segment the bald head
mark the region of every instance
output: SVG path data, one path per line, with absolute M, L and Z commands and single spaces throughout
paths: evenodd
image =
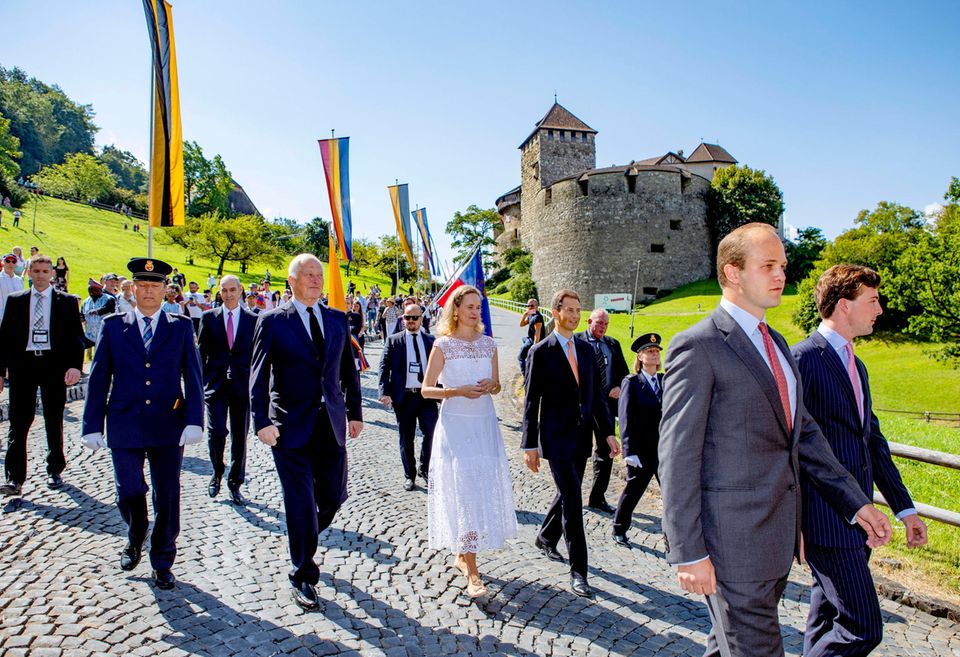
M 606 310 L 598 308 L 592 311 L 588 319 L 588 325 L 590 333 L 594 338 L 599 339 L 605 335 L 609 324 L 609 316 Z
M 224 306 L 231 311 L 238 307 L 241 298 L 242 286 L 238 277 L 234 275 L 226 275 L 221 278 L 219 290 Z

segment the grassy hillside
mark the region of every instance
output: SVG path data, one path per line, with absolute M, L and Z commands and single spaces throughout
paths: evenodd
M 932 346 L 898 335 L 883 335 L 857 340 L 857 352 L 869 369 L 875 407 L 879 409 L 960 413 L 960 372 L 928 356 Z M 960 603 L 960 528 L 930 521 L 930 545 L 919 551 L 906 549 L 902 525 L 894 521 L 894 539 L 889 546 L 876 551 L 875 560 L 892 559 L 903 563 L 903 570 L 890 574 L 894 579 L 918 584 L 922 588 Z M 635 337 L 650 331 L 660 333 L 667 347 L 672 337 L 705 317 L 719 303 L 720 289 L 716 281 L 701 281 L 680 288 L 671 295 L 644 308 L 635 317 Z M 895 458 L 907 486 L 916 501 L 960 512 L 960 471 Z M 900 414 L 878 412 L 882 429 L 889 440 L 960 455 L 960 430 L 926 423 Z M 768 320 L 792 345 L 805 337 L 792 323 L 791 317 L 799 299 L 791 287 L 785 295 L 781 306 L 768 312 Z M 608 332 L 621 342 L 629 365 L 632 361 L 629 315 L 613 314 Z M 580 329 L 586 329 L 585 312 Z
M 18 245 L 27 256 L 32 245 L 55 260 L 62 255 L 70 268 L 69 292 L 86 297 L 86 283 L 89 278 L 99 279 L 102 274 L 110 271 L 123 275 L 127 273 L 126 264 L 130 257 L 147 255 L 147 235 L 145 222 L 141 224 L 142 233 L 132 233 L 133 221 L 126 220 L 130 227 L 124 231 L 125 218 L 117 213 L 41 196 L 37 205 L 36 235 L 31 232 L 34 208 L 32 202 L 25 206 L 19 228 L 12 228 L 12 211 L 3 210 L 3 225 L 0 229 L 0 252 L 6 252 Z M 179 246 L 163 244 L 155 233 L 153 254 L 185 273 L 188 280 L 196 280 L 203 287 L 209 273 L 216 274 L 216 263 L 195 257 L 192 265 L 187 263 L 188 253 Z M 350 277 L 363 292 L 369 284 L 378 283 L 382 289 L 389 290 L 389 279 L 376 271 L 364 270 L 357 274 L 352 271 Z M 265 268 L 258 264 L 249 274 L 241 274 L 236 263 L 227 263 L 224 273 L 236 274 L 246 284 L 261 280 Z M 286 275 L 286 263 L 281 267 L 271 269 L 273 289 L 282 288 Z M 348 279 L 343 275 L 345 287 Z

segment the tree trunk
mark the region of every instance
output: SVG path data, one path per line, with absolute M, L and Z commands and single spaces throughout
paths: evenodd
M 217 271 L 217 279 L 222 278 L 223 274 L 223 271 L 226 259 L 226 253 L 220 259 Z

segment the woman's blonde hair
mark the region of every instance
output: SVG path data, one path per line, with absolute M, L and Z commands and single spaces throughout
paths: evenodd
M 482 296 L 480 292 L 475 286 L 465 285 L 456 289 L 451 295 L 444 306 L 440 319 L 436 328 L 436 334 L 439 336 L 452 335 L 456 330 L 459 324 L 458 317 L 458 310 L 465 296 L 469 294 L 475 294 L 482 300 Z M 479 320 L 474 330 L 478 333 L 484 333 L 484 324 Z

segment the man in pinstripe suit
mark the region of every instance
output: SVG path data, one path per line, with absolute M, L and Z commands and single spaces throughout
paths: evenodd
M 866 367 L 853 353 L 853 339 L 872 333 L 875 320 L 882 312 L 877 291 L 881 277 L 870 268 L 852 265 L 836 265 L 827 270 L 819 280 L 814 293 L 822 321 L 818 329 L 792 349 L 802 378 L 805 404 L 822 430 L 839 462 L 853 475 L 866 495 L 872 496 L 874 482 L 906 529 L 908 546 L 917 547 L 926 543 L 928 530 L 915 509 L 893 460 L 873 409 Z M 839 515 L 808 478 L 802 478 L 802 529 L 805 542 L 805 555 L 815 577 L 803 651 L 806 657 L 867 656 L 882 640 L 882 621 L 879 604 L 868 564 L 870 553 L 862 530 Z

